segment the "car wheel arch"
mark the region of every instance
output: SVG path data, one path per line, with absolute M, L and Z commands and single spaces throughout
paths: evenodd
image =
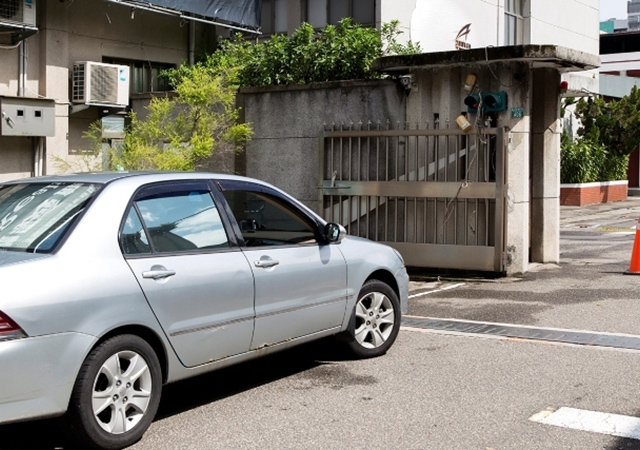
M 116 336 L 126 334 L 138 336 L 149 344 L 155 353 L 159 361 L 162 373 L 162 383 L 166 384 L 169 372 L 167 351 L 161 339 L 155 331 L 147 327 L 139 325 L 126 325 L 111 330 L 102 336 L 100 338 L 87 353 L 88 355 L 91 351 L 102 343 Z
M 400 298 L 400 294 L 398 284 L 396 279 L 393 274 L 386 270 L 381 269 L 374 272 L 364 281 L 363 286 L 367 282 L 373 280 L 378 280 L 386 284 L 394 291 L 396 295 Z

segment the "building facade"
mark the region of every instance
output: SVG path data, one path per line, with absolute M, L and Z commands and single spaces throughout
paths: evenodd
M 349 14 L 358 23 L 379 27 L 384 23 L 398 20 L 402 34 L 398 40 L 419 43 L 424 53 L 515 45 L 556 45 L 594 55 L 599 54 L 599 0 L 564 0 L 560 2 L 550 0 L 331 0 L 262 0 L 262 31 L 266 37 L 274 33 L 292 33 L 303 22 L 308 22 L 318 29 L 328 24 L 337 24 L 342 17 Z M 564 95 L 583 95 L 583 90 L 598 91 L 597 70 L 581 73 L 563 74 L 563 81 L 568 81 L 569 89 Z
M 379 27 L 381 23 L 398 20 L 403 34 L 400 39 L 419 42 L 424 52 L 446 51 L 465 48 L 527 44 L 558 45 L 592 54 L 598 54 L 599 0 L 565 0 L 561 2 L 548 0 L 381 0 L 263 0 L 262 21 L 262 31 L 266 36 L 275 33 L 291 33 L 303 22 L 309 22 L 317 29 L 329 24 L 336 24 L 343 16 L 352 16 L 356 22 Z
M 108 133 L 115 138 L 121 133 L 130 95 L 168 89 L 165 83 L 158 75 L 160 71 L 194 59 L 194 53 L 215 49 L 216 27 L 142 9 L 135 9 L 102 0 L 72 1 L 14 0 L 0 5 L 0 35 L 4 40 L 0 42 L 0 104 L 3 114 L 0 130 L 0 181 L 37 175 L 87 169 L 87 151 L 92 145 L 83 136 L 93 122 L 103 119 Z M 90 99 L 89 93 L 104 94 L 103 88 L 124 96 L 124 101 L 106 98 Z M 101 89 L 96 81 L 90 86 L 78 81 L 84 75 L 88 81 L 90 74 L 104 77 Z M 79 66 L 87 73 L 78 73 L 78 62 L 96 63 Z M 80 86 L 87 89 L 87 93 L 77 92 Z

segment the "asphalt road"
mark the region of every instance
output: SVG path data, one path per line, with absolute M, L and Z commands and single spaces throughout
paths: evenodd
M 403 328 L 396 343 L 385 357 L 361 361 L 348 360 L 327 340 L 165 387 L 158 417 L 142 440 L 130 448 L 135 450 L 214 449 L 330 449 L 369 450 L 410 449 L 433 450 L 640 449 L 640 441 L 534 423 L 528 418 L 548 408 L 568 407 L 640 417 L 640 352 L 599 347 L 529 341 L 488 336 L 411 330 Z M 408 313 L 414 315 L 640 335 L 639 276 L 622 275 L 628 267 L 635 232 L 631 232 L 626 215 L 602 226 L 603 218 L 595 218 L 596 226 L 581 227 L 589 218 L 563 221 L 560 264 L 540 266 L 520 278 L 504 280 L 431 280 L 415 283 Z M 0 427 L 0 450 L 68 449 L 54 420 Z

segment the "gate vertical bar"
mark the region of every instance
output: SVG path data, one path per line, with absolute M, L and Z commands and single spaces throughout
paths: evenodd
M 496 180 L 495 209 L 495 222 L 494 241 L 495 251 L 494 270 L 501 273 L 505 271 L 503 254 L 506 224 L 505 208 L 506 196 L 505 181 L 508 168 L 507 153 L 507 146 L 508 134 L 504 128 L 498 128 L 496 136 Z
M 325 162 L 326 158 L 325 141 L 325 131 L 323 126 L 323 131 L 320 133 L 318 142 L 319 154 L 319 174 L 320 186 L 318 190 L 318 211 L 317 211 L 320 216 L 324 217 L 325 213 L 324 208 L 324 200 L 323 181 L 325 178 Z M 331 211 L 331 218 L 333 215 L 333 211 Z

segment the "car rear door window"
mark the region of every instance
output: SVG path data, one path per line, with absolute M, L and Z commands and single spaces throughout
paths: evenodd
M 193 252 L 197 251 L 229 248 L 230 244 L 218 210 L 209 191 L 189 190 L 191 191 L 174 191 L 142 197 L 135 201 L 128 214 L 121 235 L 123 251 L 128 254 Z
M 125 254 L 141 254 L 150 253 L 151 251 L 147 236 L 136 209 L 132 206 L 130 209 L 124 225 L 121 237 L 123 250 Z

